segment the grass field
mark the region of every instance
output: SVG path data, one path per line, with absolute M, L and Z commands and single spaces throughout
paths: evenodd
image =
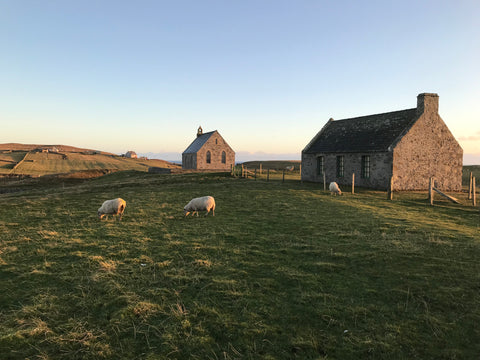
M 259 169 L 261 164 L 262 168 L 262 169 L 267 170 L 267 169 L 280 171 L 283 170 L 288 167 L 294 166 L 294 171 L 298 172 L 300 167 L 301 161 L 289 160 L 282 161 L 274 160 L 270 160 L 268 161 L 252 161 L 244 162 L 243 165 L 247 167 L 252 169 L 256 168 Z
M 147 171 L 149 167 L 180 168 L 180 166 L 166 161 L 155 159 L 133 159 L 116 156 L 109 154 L 94 154 L 88 155 L 84 153 L 77 152 L 51 153 L 17 151 L 15 152 L 0 152 L 0 175 L 14 174 L 18 175 L 39 176 L 57 174 L 65 174 L 83 171 L 102 170 L 111 170 L 115 171 L 124 170 Z
M 466 194 L 456 194 L 463 204 L 457 205 L 437 199 L 433 207 L 427 205 L 425 193 L 398 193 L 393 201 L 387 201 L 385 193 L 358 189 L 356 194 L 334 197 L 319 189 L 318 184 L 242 179 L 220 174 L 155 175 L 134 171 L 117 173 L 86 181 L 20 182 L 1 187 L 0 228 L 0 359 L 476 359 L 480 353 L 480 213 L 466 201 Z M 217 201 L 216 217 L 183 218 L 182 208 L 192 197 L 211 194 Z M 123 221 L 98 221 L 96 211 L 103 201 L 118 196 L 128 201 Z

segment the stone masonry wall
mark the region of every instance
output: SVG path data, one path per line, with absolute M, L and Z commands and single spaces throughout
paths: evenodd
M 434 177 L 437 187 L 442 190 L 451 191 L 460 191 L 462 187 L 463 150 L 460 146 L 436 111 L 428 111 L 423 113 L 407 134 L 402 139 L 393 150 L 393 173 L 395 190 L 423 190 L 428 189 L 430 177 Z
M 392 153 L 386 152 L 378 152 L 374 153 L 362 153 L 316 154 L 302 154 L 302 180 L 323 183 L 323 175 L 318 174 L 317 165 L 317 159 L 320 155 L 324 157 L 324 167 L 327 186 L 331 182 L 335 181 L 340 185 L 346 185 L 351 186 L 352 182 L 352 174 L 355 173 L 355 186 L 380 189 L 387 189 L 392 171 Z M 362 178 L 362 155 L 370 155 L 370 176 L 367 178 Z M 337 155 L 344 155 L 344 177 L 337 177 Z
M 197 163 L 196 158 L 197 160 L 197 154 L 195 153 L 190 153 L 186 154 L 182 154 L 182 169 L 196 169 L 197 167 Z
M 196 164 L 198 170 L 222 170 L 229 171 L 234 163 L 235 165 L 235 153 L 228 145 L 222 137 L 216 132 L 212 134 L 208 140 L 197 153 Z M 206 157 L 207 151 L 210 151 L 211 155 L 211 163 L 206 163 Z M 222 152 L 225 151 L 226 155 L 226 162 L 222 164 Z

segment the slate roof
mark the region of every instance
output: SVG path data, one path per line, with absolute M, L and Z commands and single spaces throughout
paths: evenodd
M 187 148 L 182 154 L 197 153 L 201 148 L 208 140 L 215 131 L 210 131 L 212 132 L 204 133 L 196 138 Z
M 404 110 L 340 120 L 330 120 L 324 127 L 308 145 L 303 152 L 308 153 L 359 152 L 376 152 L 387 151 L 390 146 L 395 143 L 398 138 L 406 133 L 417 117 L 417 108 Z

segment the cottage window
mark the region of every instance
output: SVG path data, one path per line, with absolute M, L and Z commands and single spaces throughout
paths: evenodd
M 210 151 L 207 151 L 206 156 L 206 163 L 209 164 L 211 163 L 211 155 Z
M 337 156 L 336 160 L 337 165 L 336 172 L 337 177 L 344 177 L 344 156 Z
M 366 179 L 370 178 L 370 156 L 368 155 L 364 155 L 361 159 L 361 177 Z
M 222 151 L 221 160 L 222 163 L 225 164 L 226 164 L 226 155 L 225 151 Z
M 318 158 L 317 156 L 317 175 L 322 176 L 324 175 L 324 158 L 323 156 L 319 156 Z

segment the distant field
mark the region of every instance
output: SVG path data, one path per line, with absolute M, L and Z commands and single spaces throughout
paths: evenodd
M 268 161 L 247 161 L 242 164 L 248 168 L 256 169 L 255 168 L 259 169 L 261 164 L 263 170 L 271 169 L 269 170 L 283 170 L 289 167 L 294 166 L 294 171 L 298 172 L 300 167 L 301 161 L 291 160 L 272 160 Z
M 91 170 L 125 170 L 148 171 L 148 167 L 159 167 L 175 169 L 181 168 L 179 165 L 161 160 L 153 160 L 131 159 L 103 153 L 97 154 L 88 154 L 77 152 L 47 153 L 45 152 L 25 152 L 21 151 L 9 152 L 0 152 L 0 174 L 10 174 L 36 176 L 55 174 L 61 174 Z
M 95 151 L 99 153 L 113 155 L 113 154 L 106 152 L 101 151 L 82 148 L 75 147 L 66 145 L 51 145 L 31 144 L 9 143 L 0 144 L 0 151 L 23 151 L 25 152 L 32 151 L 39 148 L 55 148 L 62 152 L 76 152 Z
M 357 194 L 335 197 L 321 190 L 317 184 L 233 178 L 225 174 L 190 174 L 156 175 L 143 172 L 127 171 L 79 182 L 32 179 L 0 186 L 0 284 L 0 358 L 13 359 L 425 359 L 476 359 L 480 353 L 480 237 L 480 215 L 463 194 L 457 194 L 460 205 L 438 199 L 433 207 L 428 205 L 425 193 L 398 193 L 393 201 L 387 201 L 384 192 L 359 189 Z M 192 197 L 211 194 L 217 201 L 216 217 L 182 217 L 182 208 Z M 123 222 L 97 220 L 95 212 L 103 201 L 119 196 L 128 202 Z

